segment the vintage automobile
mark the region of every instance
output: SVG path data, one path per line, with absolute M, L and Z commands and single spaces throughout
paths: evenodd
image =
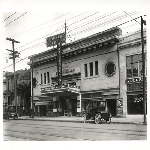
M 9 119 L 10 115 L 9 110 L 7 107 L 3 107 L 3 119 Z
M 86 122 L 88 120 L 94 120 L 96 124 L 100 124 L 102 121 L 106 121 L 107 123 L 111 123 L 111 117 L 112 117 L 111 113 L 110 113 L 106 111 L 105 112 L 106 106 L 106 101 L 99 101 L 101 102 L 97 102 L 95 107 L 94 107 L 90 109 L 84 113 L 84 122 Z
M 16 106 L 10 106 L 12 105 L 8 106 L 9 111 L 10 115 L 10 117 L 12 117 L 14 119 L 18 119 L 18 117 L 21 117 L 21 110 L 20 106 L 17 106 L 17 112 L 16 110 Z

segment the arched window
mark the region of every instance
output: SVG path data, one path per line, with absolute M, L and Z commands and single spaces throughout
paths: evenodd
M 110 77 L 114 75 L 116 70 L 116 67 L 114 63 L 112 62 L 108 62 L 105 67 L 105 72 L 108 77 Z

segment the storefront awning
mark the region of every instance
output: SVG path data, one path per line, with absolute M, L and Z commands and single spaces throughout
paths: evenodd
M 88 101 L 86 100 L 93 101 L 106 101 L 101 98 L 82 98 L 82 102 L 83 100 Z

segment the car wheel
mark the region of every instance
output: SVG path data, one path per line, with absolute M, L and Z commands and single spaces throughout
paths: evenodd
M 95 122 L 96 124 L 100 124 L 101 120 L 100 118 L 96 117 L 95 118 Z
M 109 124 L 111 123 L 111 118 L 109 118 L 105 121 Z

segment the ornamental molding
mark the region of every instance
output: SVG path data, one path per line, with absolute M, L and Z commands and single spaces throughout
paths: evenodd
M 125 48 L 134 47 L 141 45 L 141 40 L 138 40 L 138 41 L 133 41 L 132 43 L 130 40 L 129 42 L 118 46 L 118 49 L 125 49 Z M 146 43 L 146 39 L 144 39 L 144 43 Z M 130 43 L 129 43 L 130 42 Z

